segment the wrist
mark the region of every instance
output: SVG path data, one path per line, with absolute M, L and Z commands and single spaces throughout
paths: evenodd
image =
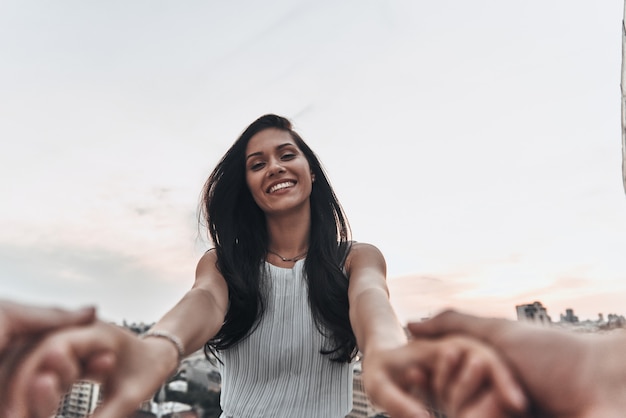
M 175 335 L 166 331 L 158 330 L 150 330 L 140 336 L 143 341 L 147 343 L 156 350 L 155 353 L 159 358 L 159 362 L 167 369 L 169 373 L 174 373 L 179 367 L 185 355 L 184 347 L 180 339 Z

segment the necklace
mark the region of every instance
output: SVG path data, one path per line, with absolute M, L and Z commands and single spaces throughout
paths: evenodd
M 284 257 L 277 253 L 273 251 L 268 249 L 267 251 L 277 256 L 284 262 L 293 262 L 297 261 L 301 259 L 307 255 L 308 251 L 306 251 L 303 253 L 294 257 L 290 258 L 288 258 Z

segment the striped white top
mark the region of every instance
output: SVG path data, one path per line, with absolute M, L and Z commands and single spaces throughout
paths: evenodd
M 344 417 L 352 410 L 352 364 L 331 362 L 327 356 L 319 353 L 326 340 L 316 328 L 309 305 L 307 286 L 304 274 L 304 260 L 298 260 L 292 269 L 278 267 L 266 262 L 263 267 L 270 290 L 265 313 L 256 329 L 250 336 L 231 348 L 220 352 L 222 380 L 221 407 L 223 411 L 222 418 L 294 418 L 337 418 Z

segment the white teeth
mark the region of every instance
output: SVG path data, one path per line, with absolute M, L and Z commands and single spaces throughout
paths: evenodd
M 279 183 L 273 186 L 269 189 L 268 193 L 272 193 L 278 190 L 293 186 L 296 183 L 289 181 L 287 182 L 285 182 Z

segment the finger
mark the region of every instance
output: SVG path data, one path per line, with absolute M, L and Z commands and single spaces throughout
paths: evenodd
M 458 412 L 457 418 L 511 418 L 511 416 L 508 412 L 501 409 L 496 394 L 491 391 L 487 391 L 480 394 L 473 399 L 471 404 L 465 406 L 462 410 Z
M 403 391 L 394 384 L 391 383 L 386 385 L 378 391 L 377 398 L 381 404 L 383 404 L 386 412 L 391 416 L 395 418 L 430 418 L 430 413 L 424 402 L 420 399 L 413 396 L 408 392 Z
M 429 386 L 429 378 L 426 372 L 419 367 L 412 365 L 408 365 L 405 371 L 404 381 L 406 382 L 406 385 L 412 388 L 412 391 L 417 392 L 424 394 L 428 392 Z
M 64 387 L 68 387 L 82 375 L 82 365 L 80 359 L 74 357 L 68 346 L 53 346 L 44 353 L 41 360 L 39 368 L 42 372 L 50 373 L 54 373 L 57 377 L 60 385 Z
M 28 416 L 23 411 L 35 409 L 37 415 L 49 405 L 44 401 L 54 397 L 57 392 L 67 389 L 78 375 L 78 367 L 69 356 L 64 356 L 63 348 L 45 343 L 43 352 L 39 353 L 37 348 L 27 355 L 21 364 L 16 367 L 10 378 L 10 385 L 7 389 L 8 395 L 4 401 L 14 413 L 21 417 Z M 42 407 L 38 408 L 39 398 L 41 396 L 44 400 Z
M 100 382 L 104 381 L 109 374 L 114 368 L 116 364 L 116 356 L 110 352 L 102 352 L 95 354 L 86 362 L 84 372 L 82 378 L 89 380 L 92 380 Z
M 397 351 L 394 360 L 397 364 L 402 365 L 410 364 L 421 368 L 425 370 L 431 370 L 438 359 L 441 347 L 440 342 L 436 340 L 428 338 L 415 338 L 410 341 L 401 349 Z
M 490 369 L 491 379 L 495 387 L 495 391 L 506 408 L 513 412 L 520 413 L 524 412 L 527 408 L 527 399 L 522 388 L 515 378 L 512 372 L 501 359 L 492 353 L 493 358 Z
M 465 369 L 467 374 L 460 376 L 460 380 L 464 378 L 467 380 L 456 384 L 460 394 L 463 388 L 467 388 L 465 395 L 458 395 L 466 398 L 460 403 L 467 402 L 477 391 L 468 390 L 475 386 L 477 389 L 481 384 L 489 387 L 489 390 L 496 393 L 504 408 L 512 412 L 523 412 L 526 407 L 526 397 L 521 387 L 516 380 L 512 372 L 503 359 L 498 356 L 492 349 L 487 346 L 466 338 L 464 342 L 467 350 L 464 356 L 469 356 L 467 362 Z
M 454 346 L 448 344 L 441 347 L 442 351 L 435 364 L 435 368 L 433 372 L 432 385 L 433 392 L 438 405 L 445 405 L 447 402 L 448 388 L 451 387 L 458 371 L 462 356 L 461 352 Z
M 482 318 L 456 312 L 456 311 L 449 310 L 441 313 L 431 319 L 421 322 L 409 323 L 408 328 L 413 335 L 420 337 L 432 337 L 455 333 L 470 334 L 476 338 L 482 339 L 488 341 L 493 335 L 497 335 L 497 330 L 507 321 L 502 319 Z
M 8 416 L 22 417 L 26 416 L 25 408 L 28 403 L 22 402 L 11 406 L 9 405 L 13 395 L 13 391 L 15 387 L 14 382 L 15 371 L 25 357 L 29 354 L 33 347 L 33 340 L 28 338 L 22 338 L 13 343 L 6 349 L 2 355 L 2 360 L 0 363 L 0 404 L 6 409 L 13 409 L 13 413 L 7 412 L 0 415 L 3 417 Z
M 487 367 L 483 359 L 475 356 L 465 356 L 457 380 L 450 385 L 449 394 L 446 405 L 452 416 L 458 416 L 461 411 L 475 398 L 488 387 L 488 376 Z
M 80 325 L 92 322 L 95 318 L 95 310 L 92 306 L 73 311 L 57 308 L 50 308 L 27 305 L 4 301 L 0 303 L 0 310 L 2 318 L 1 322 L 4 324 L 6 331 L 5 336 L 10 340 L 4 341 L 5 344 L 16 336 L 42 333 L 64 326 Z

